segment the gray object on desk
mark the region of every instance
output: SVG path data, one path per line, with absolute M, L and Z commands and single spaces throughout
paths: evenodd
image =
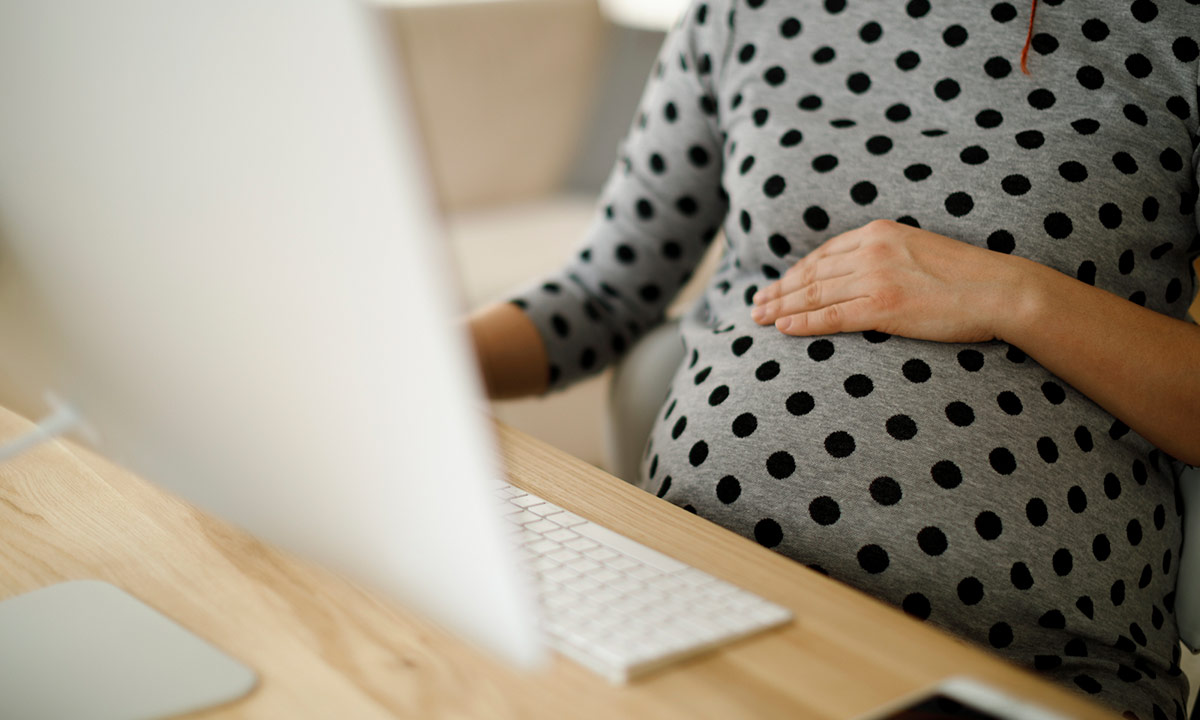
M 111 584 L 92 579 L 60 583 L 0 602 L 0 716 L 33 720 L 59 720 L 67 718 L 89 718 L 95 720 L 130 720 L 161 717 L 195 711 L 235 700 L 250 692 L 257 683 L 256 673 L 168 618 Z

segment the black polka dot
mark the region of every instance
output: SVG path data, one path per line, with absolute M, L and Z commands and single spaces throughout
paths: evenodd
M 943 32 L 942 38 L 944 43 L 951 47 L 959 47 L 965 43 L 968 38 L 968 31 L 960 25 L 955 24 L 946 28 Z
M 698 467 L 707 459 L 709 450 L 707 443 L 704 441 L 699 441 L 694 444 L 689 452 L 689 461 L 693 467 Z
M 1031 188 L 1031 183 L 1026 176 L 1019 174 L 1011 174 L 1004 177 L 1001 181 L 1001 188 L 1008 194 L 1014 196 L 1020 196 L 1028 193 Z
M 845 391 L 852 397 L 857 398 L 865 397 L 873 391 L 874 387 L 874 383 L 868 376 L 861 374 L 856 374 L 847 378 L 843 383 Z
M 982 582 L 978 579 L 974 577 L 967 577 L 960 581 L 957 586 L 957 593 L 961 602 L 966 605 L 974 605 L 979 603 L 982 599 L 984 595 L 984 588 Z
M 795 37 L 801 32 L 802 26 L 799 20 L 793 17 L 789 17 L 782 22 L 780 26 L 780 33 L 782 37 L 790 39 Z
M 908 166 L 904 169 L 904 176 L 911 181 L 918 182 L 928 178 L 932 173 L 932 169 L 927 165 L 919 163 Z
M 917 535 L 917 539 L 918 545 L 923 552 L 931 556 L 938 556 L 944 553 L 948 546 L 948 541 L 943 531 L 936 527 L 930 526 L 922 529 Z
M 1129 6 L 1132 14 L 1139 22 L 1146 23 L 1152 21 L 1158 14 L 1158 10 L 1157 6 L 1153 0 L 1136 0 Z
M 1053 53 L 1059 48 L 1059 41 L 1054 36 L 1047 33 L 1037 33 L 1032 36 L 1030 44 L 1034 51 L 1042 55 L 1048 55 Z
M 993 251 L 1008 254 L 1012 253 L 1015 248 L 1015 240 L 1012 234 L 1006 230 L 997 230 L 989 235 L 986 241 L 989 249 Z
M 832 342 L 825 339 L 821 339 L 810 343 L 807 349 L 807 354 L 813 360 L 818 362 L 827 360 L 833 356 L 835 349 Z
M 1061 212 L 1053 212 L 1046 216 L 1043 222 L 1044 229 L 1049 236 L 1056 239 L 1064 239 L 1070 236 L 1073 231 L 1073 224 L 1070 218 L 1065 214 Z
M 852 199 L 859 205 L 867 205 L 874 201 L 878 195 L 878 191 L 875 185 L 868 181 L 861 181 L 852 187 L 850 193 Z
M 767 84 L 776 87 L 782 84 L 786 81 L 786 73 L 782 67 L 774 66 L 764 72 L 763 77 Z
M 894 479 L 886 476 L 882 476 L 874 479 L 869 486 L 869 491 L 873 500 L 881 505 L 888 506 L 894 505 L 900 501 L 902 497 L 902 488 Z
M 1053 609 L 1042 614 L 1038 619 L 1038 623 L 1041 627 L 1049 629 L 1064 629 L 1066 626 L 1066 620 L 1061 611 Z
M 1056 655 L 1039 654 L 1034 656 L 1034 668 L 1042 672 L 1053 670 L 1061 666 L 1062 662 L 1062 658 Z
M 782 194 L 786 188 L 786 183 L 784 178 L 778 175 L 774 175 L 767 179 L 763 187 L 763 191 L 766 196 L 770 198 L 775 198 Z
M 948 420 L 953 424 L 959 427 L 966 427 L 971 425 L 975 419 L 975 414 L 972 408 L 964 402 L 956 401 L 947 405 L 945 409 L 945 413 Z
M 1033 586 L 1034 582 L 1032 575 L 1028 567 L 1022 562 L 1015 562 L 1010 570 L 1010 582 L 1017 590 L 1028 590 Z
M 811 518 L 820 525 L 825 526 L 831 525 L 837 522 L 841 515 L 839 504 L 834 500 L 827 496 L 821 496 L 814 499 L 809 505 L 809 513 Z
M 680 416 L 672 429 L 671 434 L 672 439 L 677 439 L 682 435 L 686 428 L 687 422 L 686 416 Z
M 989 644 L 996 648 L 1000 649 L 1010 646 L 1014 638 L 1012 627 L 1004 622 L 998 622 L 991 627 L 988 634 Z
M 788 411 L 792 414 L 798 416 L 802 416 L 811 412 L 815 404 L 813 397 L 808 393 L 803 391 L 794 393 L 788 397 L 785 404 Z
M 1056 463 L 1059 457 L 1059 451 L 1057 445 L 1052 438 L 1044 436 L 1038 439 L 1036 446 L 1040 457 L 1047 463 Z
M 1009 415 L 1019 415 L 1023 410 L 1023 405 L 1019 397 L 1014 393 L 1010 391 L 1003 391 L 997 397 L 997 403 L 1002 410 Z
M 1083 35 L 1088 39 L 1094 42 L 1098 42 L 1102 41 L 1108 37 L 1110 31 L 1107 25 L 1102 20 L 1092 18 L 1084 22 L 1081 28 Z
M 869 544 L 864 546 L 858 551 L 857 556 L 858 561 L 861 568 L 868 573 L 873 574 L 881 573 L 886 570 L 890 563 L 890 559 L 887 552 L 881 547 L 875 544 Z
M 1066 398 L 1066 392 L 1062 386 L 1052 381 L 1046 381 L 1040 386 L 1045 397 L 1051 404 L 1058 405 L 1063 403 Z
M 660 498 L 665 497 L 671 486 L 672 482 L 671 476 L 665 476 L 656 495 Z
M 1100 208 L 1098 212 L 1098 217 L 1102 225 L 1108 229 L 1116 229 L 1122 224 L 1122 211 L 1115 203 L 1105 203 Z
M 1116 607 L 1122 605 L 1125 599 L 1126 593 L 1125 584 L 1123 580 L 1117 579 L 1112 585 L 1110 589 L 1110 600 L 1113 606 Z
M 1003 121 L 1003 117 L 1001 113 L 993 109 L 986 109 L 981 111 L 976 115 L 975 120 L 977 125 L 982 128 L 989 129 L 997 127 L 1001 125 Z
M 716 487 L 716 493 L 719 500 L 725 504 L 730 504 L 736 501 L 741 493 L 741 486 L 739 481 L 734 476 L 726 476 L 721 478 Z
M 961 470 L 956 464 L 948 460 L 943 460 L 934 464 L 931 469 L 931 476 L 936 484 L 945 489 L 953 489 L 957 487 L 962 483 L 963 477 Z
M 1038 110 L 1043 110 L 1048 109 L 1055 104 L 1056 98 L 1050 90 L 1044 88 L 1040 88 L 1028 93 L 1027 100 L 1030 106 Z
M 784 451 L 777 451 L 769 456 L 766 462 L 766 467 L 769 474 L 776 479 L 783 479 L 789 477 L 794 473 L 796 468 L 795 461 L 791 454 Z
M 1112 160 L 1114 167 L 1124 174 L 1135 174 L 1138 170 L 1138 165 L 1135 159 L 1127 152 L 1123 151 L 1119 151 L 1112 156 Z
M 824 446 L 828 454 L 835 458 L 845 458 L 852 454 L 856 448 L 856 444 L 854 438 L 848 433 L 844 431 L 837 431 L 828 435 L 824 442 Z
M 928 364 L 919 359 L 914 358 L 905 362 L 902 367 L 902 372 L 906 379 L 914 383 L 924 383 L 930 379 L 932 372 Z
M 1011 451 L 1003 447 L 999 447 L 992 450 L 989 454 L 989 462 L 992 468 L 998 473 L 1004 475 L 1010 475 L 1016 470 L 1016 460 Z
M 994 79 L 1000 79 L 1009 75 L 1012 70 L 1012 66 L 1010 62 L 1002 57 L 995 56 L 985 61 L 984 68 L 986 74 Z
M 1139 545 L 1143 537 L 1143 533 L 1141 525 L 1138 519 L 1134 518 L 1128 522 L 1126 529 L 1126 534 L 1130 545 L 1135 546 Z
M 1048 509 L 1046 503 L 1040 498 L 1033 498 L 1026 503 L 1026 516 L 1031 525 L 1038 527 L 1042 526 L 1048 521 Z
M 934 87 L 934 93 L 941 101 L 950 101 L 957 97 L 960 93 L 961 89 L 957 81 L 951 78 L 944 78 L 936 83 Z
M 782 529 L 778 522 L 768 517 L 757 522 L 754 529 L 754 535 L 757 542 L 762 545 L 768 548 L 772 548 L 777 546 L 782 542 L 783 536 Z
M 982 164 L 988 160 L 989 156 L 988 152 L 984 148 L 974 145 L 963 149 L 960 153 L 960 159 L 964 164 L 975 165 Z
M 740 438 L 744 438 L 749 436 L 754 433 L 758 426 L 757 418 L 752 413 L 742 413 L 736 417 L 732 424 L 732 431 L 734 435 Z
M 983 540 L 993 540 L 1001 536 L 1003 524 L 999 516 L 995 513 L 991 511 L 983 511 L 976 517 L 975 522 L 976 531 Z
M 1052 558 L 1052 564 L 1055 571 L 1059 576 L 1065 576 L 1069 574 L 1073 567 L 1073 557 L 1069 550 L 1065 548 L 1061 548 L 1055 552 Z
M 1073 678 L 1074 683 L 1081 689 L 1090 694 L 1099 694 L 1102 690 L 1102 686 L 1096 679 L 1086 674 L 1080 674 Z
M 765 382 L 773 379 L 780 373 L 780 367 L 777 361 L 771 360 L 763 363 L 755 370 L 755 377 L 760 381 Z
M 1044 136 L 1040 131 L 1034 130 L 1025 130 L 1017 133 L 1014 137 L 1017 144 L 1024 149 L 1030 150 L 1040 148 L 1045 142 Z
M 912 70 L 920 64 L 920 58 L 919 54 L 911 50 L 906 50 L 897 55 L 895 62 L 898 69 L 905 71 Z
M 1076 78 L 1080 85 L 1089 90 L 1096 90 L 1102 87 L 1105 81 L 1103 74 L 1099 69 L 1093 66 L 1083 66 L 1076 72 Z
M 931 606 L 930 602 L 926 596 L 920 593 L 911 593 L 903 599 L 901 606 L 905 613 L 922 620 L 928 619 L 931 613 Z
M 961 217 L 970 213 L 974 206 L 974 200 L 969 194 L 960 191 L 952 193 L 947 197 L 944 204 L 947 212 L 956 217 Z
M 916 436 L 918 429 L 914 420 L 909 416 L 902 414 L 898 414 L 889 418 L 886 422 L 885 426 L 887 431 L 890 436 L 898 440 L 909 440 Z
M 817 206 L 811 206 L 804 211 L 803 217 L 805 222 L 811 229 L 820 231 L 826 229 L 829 225 L 829 217 L 823 209 Z
M 1082 452 L 1089 452 L 1093 449 L 1094 445 L 1093 439 L 1089 430 L 1084 426 L 1078 426 L 1073 434 L 1077 445 Z
M 976 372 L 983 368 L 984 362 L 984 356 L 979 351 L 968 349 L 960 351 L 957 355 L 957 359 L 961 367 L 969 372 Z
M 1061 177 L 1069 182 L 1081 182 L 1087 179 L 1088 175 L 1086 167 L 1077 161 L 1068 161 L 1059 165 L 1058 171 Z
M 880 135 L 876 135 L 868 139 L 865 146 L 870 153 L 874 155 L 884 155 L 892 149 L 893 145 L 893 141 L 888 137 Z
M 1200 47 L 1194 38 L 1187 36 L 1179 36 L 1172 44 L 1172 50 L 1176 58 L 1182 62 L 1189 63 L 1197 59 L 1200 54 Z

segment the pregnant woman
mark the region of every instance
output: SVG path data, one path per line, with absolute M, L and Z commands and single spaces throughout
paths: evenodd
M 1182 718 L 1187 682 L 1181 671 L 1173 604 L 1182 512 L 1169 457 L 1200 465 L 1200 330 L 1183 320 L 1194 291 L 1198 46 L 1200 5 L 1182 0 L 1000 2 L 713 0 L 693 5 L 666 41 L 589 233 L 567 267 L 508 302 L 482 311 L 471 320 L 490 392 L 497 397 L 550 391 L 603 368 L 655 324 L 723 226 L 724 262 L 680 327 L 686 352 L 648 443 L 640 483 L 646 490 L 1097 699 L 1132 719 Z

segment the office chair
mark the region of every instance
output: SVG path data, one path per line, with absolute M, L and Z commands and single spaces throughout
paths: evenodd
M 671 320 L 643 337 L 615 367 L 609 391 L 606 448 L 610 472 L 632 483 L 638 482 L 642 457 L 646 443 L 673 377 L 686 356 L 677 320 Z M 1184 536 L 1177 579 L 1175 609 L 1181 642 L 1194 653 L 1200 653 L 1200 469 L 1180 464 L 1176 468 L 1185 509 L 1183 532 Z M 1200 720 L 1200 702 L 1196 702 L 1191 718 Z M 1200 673 L 1189 677 L 1193 686 L 1200 682 Z

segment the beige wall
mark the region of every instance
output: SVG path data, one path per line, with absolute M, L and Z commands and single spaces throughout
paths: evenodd
M 398 9 L 393 12 L 393 27 L 402 48 L 405 68 L 441 202 L 447 211 L 539 198 L 559 189 L 575 157 L 597 83 L 607 29 L 594 0 L 523 0 Z

